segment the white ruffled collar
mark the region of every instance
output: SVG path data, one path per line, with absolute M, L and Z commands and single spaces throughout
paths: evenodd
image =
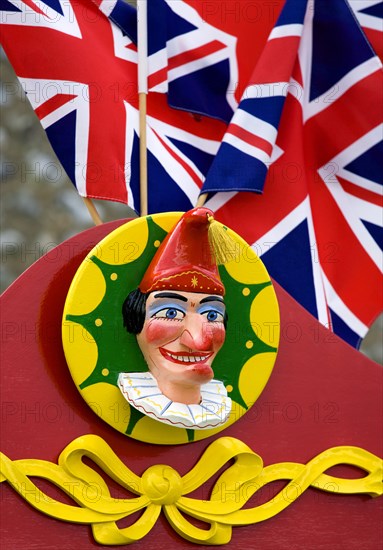
M 149 371 L 142 373 L 120 373 L 118 380 L 118 385 L 126 400 L 139 411 L 162 422 L 176 427 L 196 429 L 211 429 L 222 425 L 226 422 L 231 411 L 232 403 L 222 382 L 214 379 L 208 383 L 201 386 L 201 400 L 200 404 L 187 405 L 172 401 L 162 394 L 155 379 Z

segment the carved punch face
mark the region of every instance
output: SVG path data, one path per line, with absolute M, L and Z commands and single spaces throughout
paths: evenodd
M 151 372 L 156 379 L 162 392 L 169 397 L 175 400 L 171 388 L 175 386 L 182 392 L 182 387 L 186 391 L 192 387 L 206 383 L 213 378 L 212 362 L 224 343 L 225 335 L 224 319 L 225 307 L 223 300 L 220 296 L 187 292 L 156 291 L 151 293 L 148 297 L 146 305 L 146 317 L 143 329 L 137 336 L 138 343 Z

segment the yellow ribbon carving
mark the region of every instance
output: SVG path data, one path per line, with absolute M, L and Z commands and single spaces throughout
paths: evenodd
M 228 437 L 222 437 L 211 443 L 195 466 L 183 477 L 172 467 L 164 465 L 155 465 L 148 468 L 140 478 L 134 474 L 117 456 L 103 439 L 94 435 L 86 435 L 71 442 L 60 455 L 58 465 L 46 461 L 30 459 L 13 461 L 0 452 L 1 482 L 6 480 L 26 501 L 41 512 L 60 520 L 91 525 L 95 541 L 105 545 L 119 545 L 132 543 L 143 538 L 154 526 L 162 509 L 173 529 L 181 536 L 194 543 L 215 544 L 224 544 L 230 541 L 232 526 L 253 524 L 271 518 L 288 506 L 310 486 L 326 491 L 344 494 L 366 493 L 372 496 L 382 495 L 382 460 L 365 450 L 355 447 L 336 447 L 324 451 L 306 464 L 292 463 L 282 463 L 264 467 L 262 459 L 240 440 Z M 290 481 L 283 490 L 268 502 L 258 506 L 242 509 L 251 497 L 265 485 L 276 480 Z M 30 480 L 29 476 L 44 478 L 56 485 L 78 504 L 70 505 L 55 500 L 44 493 Z M 88 457 L 122 487 L 138 496 L 129 498 L 116 498 L 111 496 L 107 483 L 96 471 L 82 461 L 82 457 Z M 358 479 L 347 479 L 330 476 L 323 473 L 329 468 L 339 464 L 349 464 L 360 468 L 368 474 Z M 185 496 L 200 487 L 233 458 L 235 462 L 222 473 L 212 488 L 210 498 L 202 500 Z M 117 521 L 135 512 L 144 509 L 143 513 L 133 525 L 119 529 Z M 207 530 L 198 528 L 188 521 L 183 513 L 206 522 L 211 527 Z

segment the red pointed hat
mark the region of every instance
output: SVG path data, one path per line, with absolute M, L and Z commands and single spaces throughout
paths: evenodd
M 213 212 L 206 208 L 197 207 L 185 213 L 169 233 L 161 244 L 148 267 L 139 286 L 141 292 L 146 293 L 159 290 L 175 290 L 187 292 L 209 293 L 224 296 L 225 290 L 219 275 L 217 263 L 212 250 L 209 234 L 209 228 L 214 219 Z

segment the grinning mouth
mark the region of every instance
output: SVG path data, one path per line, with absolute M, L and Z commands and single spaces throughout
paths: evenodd
M 164 357 L 169 360 L 177 363 L 184 364 L 196 364 L 204 362 L 212 356 L 212 352 L 207 353 L 197 352 L 181 352 L 177 353 L 171 352 L 163 348 L 159 348 L 159 350 Z

